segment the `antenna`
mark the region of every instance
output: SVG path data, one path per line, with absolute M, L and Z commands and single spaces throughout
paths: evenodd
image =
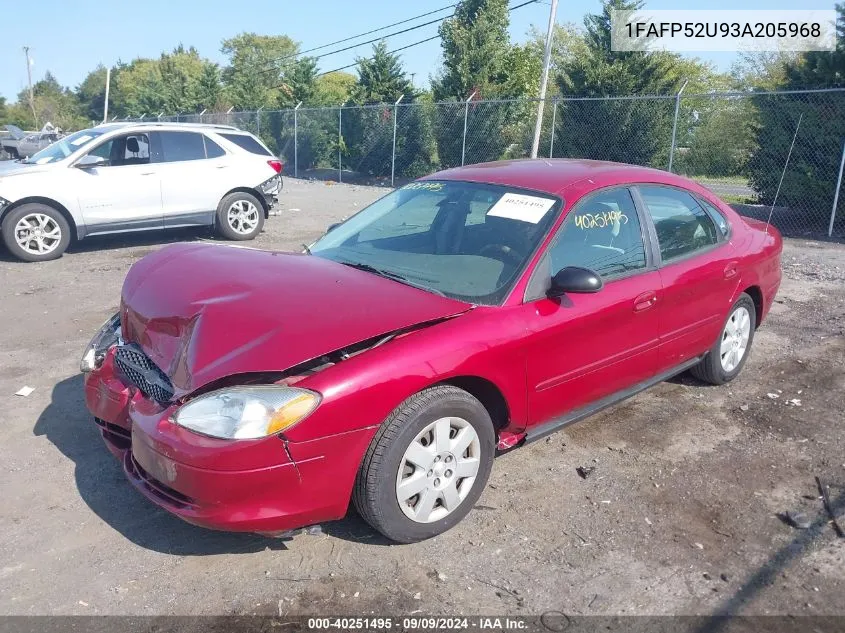
M 789 162 L 791 155 L 797 136 L 803 116 L 803 112 L 799 117 L 799 118 L 789 151 L 786 160 L 776 193 L 772 203 L 766 225 L 766 233 L 768 233 L 768 228 L 771 222 L 773 212 Z

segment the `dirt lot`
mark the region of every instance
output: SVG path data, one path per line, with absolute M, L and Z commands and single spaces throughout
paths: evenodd
M 845 539 L 837 539 L 821 506 L 814 476 L 845 486 L 845 432 L 842 397 L 845 392 L 845 250 L 841 245 L 789 240 L 784 257 L 785 278 L 778 302 L 755 340 L 754 352 L 741 377 L 726 388 L 705 387 L 684 375 L 543 441 L 499 458 L 480 504 L 461 525 L 437 539 L 411 546 L 390 546 L 355 516 L 286 541 L 213 532 L 189 526 L 150 505 L 127 484 L 117 463 L 106 451 L 83 405 L 78 360 L 84 344 L 104 319 L 114 312 L 122 280 L 131 263 L 168 241 L 208 238 L 205 234 L 183 233 L 87 241 L 57 262 L 23 265 L 0 255 L 0 464 L 0 614 L 49 614 L 412 613 L 489 613 L 538 614 L 552 609 L 572 614 L 845 614 Z M 288 250 L 316 236 L 329 224 L 382 194 L 385 190 L 287 180 L 282 217 L 271 219 L 257 246 Z M 787 526 L 777 514 L 789 510 L 806 512 L 813 525 L 803 531 Z M 845 506 L 845 490 L 830 489 L 833 502 Z M 575 473 L 579 465 L 596 467 L 585 481 Z M 13 395 L 24 384 L 36 388 L 28 398 Z

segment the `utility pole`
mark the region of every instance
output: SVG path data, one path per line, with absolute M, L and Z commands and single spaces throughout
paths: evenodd
M 32 63 L 29 54 L 30 46 L 24 46 L 23 49 L 26 58 L 26 62 L 28 79 L 28 88 L 29 102 L 36 128 L 39 129 L 38 119 L 35 108 L 31 72 L 31 65 Z
M 108 120 L 109 98 L 110 86 L 110 67 L 107 67 L 107 73 L 105 87 L 104 112 L 103 123 L 106 123 Z
M 551 5 L 545 47 L 543 67 L 542 71 L 537 116 L 531 154 L 531 158 L 537 158 L 545 101 L 551 57 L 553 38 L 553 32 L 556 19 L 556 13 L 558 0 L 551 0 Z

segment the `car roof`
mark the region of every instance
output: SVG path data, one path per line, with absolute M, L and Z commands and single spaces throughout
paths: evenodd
M 690 180 L 662 170 L 615 162 L 580 159 L 514 159 L 463 166 L 442 171 L 429 175 L 424 179 L 449 180 L 461 180 L 482 183 L 498 184 L 527 189 L 554 195 L 558 195 L 573 184 L 585 181 L 593 188 L 636 182 L 649 182 L 669 184 L 697 190 L 698 186 Z
M 118 129 L 135 128 L 149 128 L 198 131 L 200 130 L 248 134 L 248 132 L 233 126 L 207 123 L 190 123 L 168 122 L 151 121 L 147 122 L 143 121 L 131 121 L 129 122 L 111 122 L 98 125 L 97 129 L 109 131 Z

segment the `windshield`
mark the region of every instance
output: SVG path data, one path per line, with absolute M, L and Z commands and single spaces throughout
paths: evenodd
M 87 129 L 72 134 L 61 139 L 35 154 L 22 162 L 29 164 L 45 164 L 61 160 L 67 157 L 103 134 L 103 130 Z
M 322 237 L 309 248 L 311 254 L 353 266 L 440 294 L 475 303 L 495 305 L 505 298 L 552 224 L 560 208 L 559 199 L 549 195 L 505 186 L 454 181 L 428 181 L 413 182 L 383 197 Z

